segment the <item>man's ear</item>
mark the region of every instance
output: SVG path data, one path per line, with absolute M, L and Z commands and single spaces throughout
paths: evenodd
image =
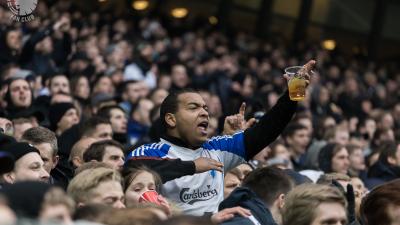
M 52 169 L 54 169 L 58 163 L 59 161 L 59 156 L 57 155 L 53 157 L 53 161 L 54 163 Z
M 286 143 L 289 145 L 293 144 L 292 143 L 292 141 L 291 137 L 287 136 L 285 139 Z
M 284 207 L 285 199 L 285 194 L 281 194 L 279 195 L 277 201 L 278 199 L 278 208 L 281 209 Z
M 15 181 L 15 174 L 14 172 L 10 172 L 8 173 L 2 174 L 2 178 L 5 182 L 9 184 L 13 184 Z
M 81 159 L 79 157 L 75 156 L 74 158 L 73 156 L 72 162 L 75 167 L 80 167 L 83 163 Z
M 177 127 L 176 126 L 176 119 L 175 115 L 171 113 L 167 113 L 165 116 L 165 118 L 164 118 L 168 126 L 172 127 L 173 128 Z

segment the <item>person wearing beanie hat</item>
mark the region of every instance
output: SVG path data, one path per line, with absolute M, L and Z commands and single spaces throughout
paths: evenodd
M 46 183 L 34 181 L 23 181 L 13 184 L 9 185 L 3 188 L 0 193 L 4 195 L 10 207 L 16 214 L 20 218 L 30 218 L 35 219 L 39 217 L 39 214 L 42 207 L 42 203 L 46 194 L 52 187 L 51 185 Z
M 14 165 L 15 163 L 14 159 L 12 155 L 2 150 L 4 148 L 3 147 L 16 142 L 16 140 L 12 137 L 0 132 L 0 175 L 11 171 L 14 169 Z M 0 180 L 1 182 L 1 177 Z
M 64 102 L 62 103 L 56 103 L 51 105 L 49 109 L 49 113 L 50 129 L 55 132 L 57 136 L 60 136 L 63 132 L 79 122 L 80 118 L 79 117 L 78 112 L 74 105 L 71 103 Z
M 66 195 L 65 191 L 60 187 L 47 183 L 35 181 L 23 181 L 8 185 L 0 190 L 0 225 L 11 224 L 17 224 L 15 223 L 4 223 L 3 214 L 1 212 L 1 200 L 17 215 L 19 223 L 26 224 L 20 220 L 23 219 L 36 219 L 40 221 L 40 224 L 72 224 L 72 215 L 75 209 L 75 205 L 72 199 Z
M 39 181 L 48 182 L 49 174 L 45 171 L 44 167 L 44 163 L 40 156 L 39 150 L 29 144 L 25 142 L 16 142 L 2 147 L 2 151 L 6 152 L 14 158 L 15 162 L 15 166 L 12 171 L 1 174 L 0 181 L 2 183 L 6 183 L 10 184 L 14 183 L 18 181 L 31 180 L 35 180 Z
M 324 173 L 330 173 L 334 172 L 338 173 L 347 174 L 350 164 L 348 151 L 347 150 L 344 146 L 337 143 L 329 143 L 323 147 L 320 152 L 318 157 L 319 167 Z
M 6 173 L 12 171 L 14 167 L 14 160 L 11 155 L 5 152 L 0 151 L 0 174 Z

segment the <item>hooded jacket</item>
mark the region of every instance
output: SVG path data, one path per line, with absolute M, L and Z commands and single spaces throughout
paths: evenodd
M 3 70 L 7 64 L 14 63 L 18 63 L 19 55 L 19 51 L 14 49 L 11 49 L 7 44 L 7 33 L 15 29 L 13 28 L 6 28 L 2 27 L 1 29 L 0 27 L 0 53 L 1 51 L 0 58 L 0 70 Z
M 379 185 L 397 178 L 400 178 L 400 167 L 396 166 L 391 166 L 386 164 L 381 161 L 379 161 L 372 165 L 369 171 L 368 172 L 368 178 L 365 182 L 366 186 L 371 189 L 372 188 Z
M 253 191 L 246 187 L 237 187 L 219 206 L 219 211 L 224 210 L 222 209 L 230 208 L 238 206 L 245 208 L 251 211 L 252 215 L 251 217 L 244 217 L 237 215 L 232 219 L 222 223 L 222 225 L 278 225 L 274 220 L 270 211 L 265 204 Z

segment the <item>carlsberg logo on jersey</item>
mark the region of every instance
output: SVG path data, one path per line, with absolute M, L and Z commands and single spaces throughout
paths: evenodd
M 184 203 L 186 203 L 192 205 L 196 202 L 202 201 L 206 201 L 218 195 L 218 193 L 216 189 L 211 189 L 209 184 L 208 186 L 207 184 L 207 189 L 205 190 L 195 189 L 197 190 L 190 190 L 190 188 L 183 188 L 180 193 L 180 200 Z

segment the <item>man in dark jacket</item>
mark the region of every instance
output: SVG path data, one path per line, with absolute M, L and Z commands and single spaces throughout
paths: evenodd
M 397 178 L 400 178 L 400 142 L 391 142 L 386 144 L 382 150 L 379 157 L 378 161 L 371 167 L 368 173 L 368 178 L 365 183 L 368 188 L 372 188 L 379 185 Z
M 277 168 L 270 167 L 268 168 L 263 168 L 255 170 L 247 176 L 243 182 L 243 187 L 236 188 L 219 206 L 219 210 L 240 206 L 251 211 L 252 216 L 248 217 L 236 216 L 232 219 L 221 224 L 224 225 L 253 225 L 255 224 L 270 225 L 282 224 L 282 220 L 281 211 L 284 204 L 284 196 L 294 187 L 292 182 L 285 172 Z
M 16 27 L 8 27 L 5 29 L 1 29 L 0 44 L 0 53 L 1 51 L 0 60 L 0 70 L 3 70 L 7 64 L 14 63 L 18 63 L 19 54 L 20 54 L 22 47 L 22 34 L 20 29 Z

